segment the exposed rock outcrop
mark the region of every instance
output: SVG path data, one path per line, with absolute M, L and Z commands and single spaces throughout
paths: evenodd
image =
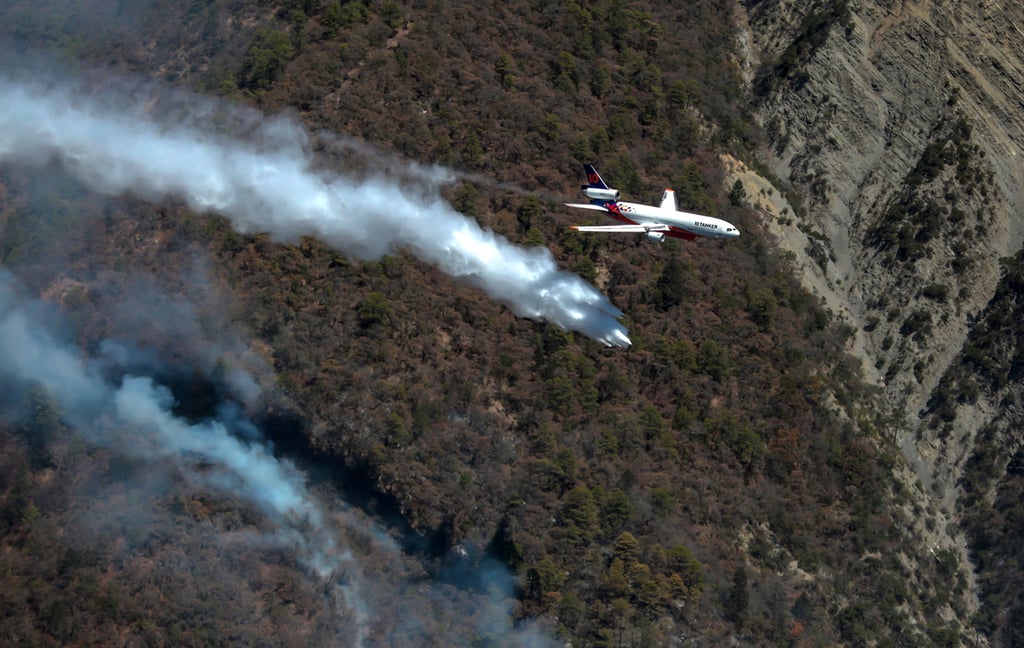
M 866 377 L 879 385 L 903 420 L 896 425 L 904 452 L 929 494 L 952 521 L 957 518 L 965 467 L 978 453 L 991 451 L 975 446 L 978 432 L 997 421 L 1005 448 L 993 466 L 1004 471 L 1018 442 L 1005 444 L 1013 435 L 995 393 L 953 405 L 956 424 L 936 425 L 934 416 L 923 416 L 942 379 L 960 361 L 974 324 L 983 318 L 1004 274 L 999 259 L 1018 253 L 1024 238 L 1024 175 L 1019 170 L 1024 151 L 1024 36 L 1024 4 L 988 1 L 958 2 L 882 0 L 798 2 L 752 0 L 744 3 L 751 57 L 746 63 L 758 113 L 773 150 L 768 163 L 773 173 L 805 199 L 796 223 L 805 237 L 778 236 L 801 260 L 808 285 L 858 330 L 855 351 L 862 352 Z M 998 478 L 988 488 L 998 491 Z

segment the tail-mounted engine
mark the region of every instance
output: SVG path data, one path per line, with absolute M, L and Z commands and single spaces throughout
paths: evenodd
M 587 185 L 582 185 L 581 188 L 583 195 L 591 199 L 598 200 L 618 200 L 620 195 L 619 191 L 615 189 L 594 187 Z

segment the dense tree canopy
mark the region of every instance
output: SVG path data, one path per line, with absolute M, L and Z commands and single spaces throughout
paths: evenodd
M 754 155 L 757 133 L 743 112 L 730 5 L 704 1 L 666 5 L 621 0 L 557 3 L 326 2 L 211 2 L 175 2 L 134 15 L 133 31 L 115 30 L 95 42 L 72 21 L 41 17 L 21 2 L 4 11 L 19 19 L 3 33 L 24 46 L 58 46 L 92 61 L 225 95 L 272 112 L 290 110 L 314 131 L 312 145 L 324 166 L 347 164 L 322 128 L 419 162 L 451 165 L 466 179 L 445 190 L 454 207 L 519 244 L 549 246 L 561 265 L 596 283 L 624 313 L 634 346 L 618 351 L 545 323 L 529 321 L 402 252 L 371 263 L 347 259 L 314 239 L 282 245 L 259 233 L 237 234 L 222 219 L 129 197 L 100 201 L 69 181 L 46 196 L 21 169 L 0 169 L 1 263 L 59 306 L 84 350 L 119 335 L 187 363 L 191 341 L 160 339 L 159 330 L 127 327 L 111 314 L 118 297 L 140 275 L 194 306 L 211 345 L 226 328 L 243 330 L 244 346 L 264 360 L 269 391 L 263 421 L 300 421 L 286 432 L 267 426 L 280 451 L 314 474 L 325 460 L 348 476 L 322 487 L 325 499 L 366 492 L 356 506 L 381 520 L 427 577 L 442 576 L 444 558 L 457 548 L 477 547 L 515 572 L 518 617 L 548 619 L 556 634 L 581 645 L 664 645 L 673 637 L 816 645 L 912 639 L 945 631 L 935 607 L 925 615 L 934 628 L 918 629 L 904 607 L 940 583 L 937 564 L 911 575 L 898 556 L 909 535 L 910 496 L 892 476 L 895 453 L 879 435 L 873 402 L 844 346 L 849 333 L 795 282 L 787 259 L 770 245 L 753 213 L 725 182 L 718 154 Z M 260 526 L 259 513 L 176 482 L 159 496 L 124 484 L 146 469 L 110 448 L 85 447 L 63 425 L 44 392 L 32 391 L 24 419 L 4 425 L 0 511 L 8 560 L 2 632 L 47 643 L 115 634 L 163 644 L 257 643 L 312 645 L 332 640 L 331 610 L 318 605 L 320 594 L 279 551 L 222 553 L 213 537 Z M 741 240 L 663 244 L 571 232 L 560 201 L 577 191 L 579 163 L 598 159 L 607 181 L 643 202 L 674 185 L 682 207 L 722 216 L 741 225 Z M 135 528 L 117 517 L 119 500 L 152 509 L 151 524 Z M 107 521 L 83 535 L 75 511 L 93 507 Z M 201 264 L 214 291 L 194 284 L 178 270 Z M 383 620 L 373 629 L 380 644 L 393 628 Z M 354 544 L 353 552 L 372 563 L 373 547 Z

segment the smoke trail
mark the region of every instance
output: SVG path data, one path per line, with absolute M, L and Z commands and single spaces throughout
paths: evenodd
M 265 444 L 241 441 L 230 428 L 249 425 L 245 420 L 235 420 L 235 412 L 221 408 L 222 418 L 193 424 L 171 414 L 175 402 L 168 388 L 155 383 L 151 377 L 123 374 L 118 382 L 107 377 L 113 364 L 123 368 L 133 351 L 115 343 L 104 344 L 105 355 L 91 358 L 53 336 L 40 305 L 22 297 L 10 272 L 0 269 L 0 382 L 7 391 L 40 385 L 60 406 L 68 423 L 94 443 L 117 446 L 120 451 L 151 461 L 166 458 L 176 459 L 182 475 L 196 483 L 241 496 L 258 507 L 279 530 L 263 539 L 294 552 L 308 569 L 323 579 L 344 570 L 355 577 L 338 584 L 347 610 L 354 618 L 357 645 L 365 639 L 368 620 L 357 579 L 359 569 L 348 552 L 339 549 L 326 523 L 321 508 L 305 487 L 305 478 L 291 463 L 279 461 Z M 250 397 L 256 382 L 236 379 L 241 368 L 235 368 L 235 381 L 243 387 L 242 397 Z M 202 471 L 193 467 L 204 463 Z
M 308 489 L 305 476 L 292 462 L 275 457 L 255 426 L 235 408 L 220 404 L 216 416 L 193 423 L 175 415 L 173 394 L 151 374 L 167 372 L 159 367 L 158 354 L 109 340 L 98 345 L 98 354 L 89 356 L 54 332 L 62 328 L 43 303 L 25 296 L 9 272 L 0 268 L 0 386 L 8 402 L 17 401 L 18 392 L 38 385 L 59 404 L 64 422 L 88 441 L 146 461 L 172 461 L 177 475 L 200 487 L 241 498 L 258 509 L 269 523 L 260 534 L 236 531 L 231 537 L 252 546 L 269 547 L 293 553 L 310 574 L 326 585 L 330 603 L 344 632 L 339 645 L 476 645 L 491 640 L 498 645 L 547 648 L 558 645 L 540 623 L 516 629 L 513 625 L 515 579 L 505 566 L 478 554 L 452 554 L 450 564 L 436 581 L 424 580 L 424 568 L 406 557 L 396 542 L 363 514 L 334 501 L 329 512 Z M 181 316 L 176 326 L 195 334 L 195 354 L 202 357 L 210 352 L 196 321 L 187 321 L 188 305 L 177 302 L 151 307 L 150 312 L 176 311 Z M 254 399 L 258 384 L 240 367 L 228 367 L 223 377 L 230 397 Z M 151 305 L 161 302 L 159 295 L 142 295 Z M 459 635 L 459 631 L 472 628 L 477 637 Z M 348 543 L 357 538 L 358 558 Z
M 433 188 L 415 190 L 383 173 L 345 175 L 317 170 L 308 149 L 306 133 L 292 121 L 283 118 L 259 119 L 247 112 L 243 120 L 253 128 L 245 139 L 214 130 L 213 123 L 236 120 L 239 109 L 196 97 L 165 97 L 173 91 L 149 89 L 142 95 L 108 87 L 90 94 L 69 85 L 20 82 L 7 78 L 0 81 L 0 160 L 42 166 L 55 160 L 94 191 L 112 195 L 131 191 L 152 201 L 168 197 L 183 199 L 193 210 L 224 215 L 242 232 L 266 231 L 279 240 L 290 241 L 312 235 L 350 256 L 369 261 L 404 248 L 456 278 L 477 287 L 508 306 L 518 316 L 544 320 L 582 333 L 611 347 L 630 345 L 620 313 L 603 294 L 574 274 L 559 270 L 547 248 L 522 249 L 453 210 Z M 159 100 L 177 104 L 163 116 L 154 93 L 160 93 Z M 409 167 L 411 175 L 424 176 L 423 167 Z
M 531 196 L 553 204 L 562 204 L 566 197 L 532 189 L 510 182 L 504 182 L 482 174 L 456 170 L 438 165 L 426 165 L 408 161 L 395 154 L 382 151 L 364 142 L 348 138 L 340 138 L 331 134 L 317 133 L 315 137 L 317 149 L 336 153 L 343 156 L 341 162 L 346 163 L 354 160 L 359 163 L 350 171 L 346 165 L 346 174 L 354 176 L 361 172 L 365 175 L 385 175 L 400 183 L 410 180 L 420 183 L 436 191 L 437 187 L 463 181 L 524 197 Z

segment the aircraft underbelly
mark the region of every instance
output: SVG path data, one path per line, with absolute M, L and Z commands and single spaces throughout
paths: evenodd
M 668 236 L 683 239 L 689 241 L 695 240 L 698 237 L 690 231 L 673 226 L 670 229 L 666 234 Z

